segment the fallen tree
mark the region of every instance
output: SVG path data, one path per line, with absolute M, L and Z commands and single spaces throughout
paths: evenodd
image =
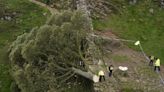
M 9 50 L 9 56 L 11 63 L 11 73 L 18 86 L 21 90 L 21 92 L 55 92 L 61 90 L 62 90 L 61 85 L 66 84 L 68 80 L 74 77 L 75 73 L 81 73 L 74 71 L 77 69 L 87 71 L 84 67 L 80 66 L 79 61 L 84 61 L 85 59 L 85 54 L 88 53 L 88 48 L 87 33 L 89 28 L 87 26 L 86 19 L 81 12 L 75 11 L 77 12 L 68 12 L 68 11 L 63 13 L 54 15 L 47 21 L 45 25 L 32 29 L 30 33 L 26 33 L 20 36 L 14 41 Z M 81 75 L 83 74 L 79 74 L 77 75 Z M 74 67 L 74 69 L 71 68 Z

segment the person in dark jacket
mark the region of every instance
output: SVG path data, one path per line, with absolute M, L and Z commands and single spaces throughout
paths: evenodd
M 111 77 L 113 72 L 114 67 L 112 66 L 114 65 L 110 65 L 108 68 L 109 72 L 109 77 Z

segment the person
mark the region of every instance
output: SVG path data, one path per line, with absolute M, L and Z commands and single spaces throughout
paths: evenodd
M 153 64 L 155 57 L 153 56 L 149 56 L 150 62 L 149 61 L 149 66 L 153 66 Z
M 156 60 L 154 66 L 154 70 L 155 72 L 158 68 L 158 71 L 160 71 L 160 59 L 158 58 L 154 59 Z
M 112 75 L 113 69 L 114 69 L 113 65 L 111 65 L 108 67 L 109 71 L 109 77 L 113 76 Z
M 99 81 L 102 82 L 102 78 L 105 82 L 105 75 L 103 70 L 100 70 L 98 74 L 99 76 Z

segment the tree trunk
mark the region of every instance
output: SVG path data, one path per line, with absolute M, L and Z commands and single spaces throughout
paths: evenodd
M 81 76 L 90 80 L 94 82 L 98 82 L 99 78 L 98 76 L 93 74 L 89 72 L 85 72 L 79 69 L 77 69 L 73 67 L 72 70 L 77 74 Z
M 93 77 L 94 75 L 88 72 L 85 72 L 81 70 L 76 68 L 72 68 L 72 69 L 75 73 L 84 77 L 88 79 L 93 80 Z

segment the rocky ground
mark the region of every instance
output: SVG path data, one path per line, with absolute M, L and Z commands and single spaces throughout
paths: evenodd
M 152 67 L 148 66 L 148 63 L 143 55 L 140 51 L 135 51 L 126 46 L 123 42 L 113 40 L 112 39 L 111 44 L 108 45 L 108 50 L 109 48 L 112 52 L 107 55 L 107 57 L 105 57 L 104 61 L 108 67 L 110 64 L 114 65 L 114 72 L 112 77 L 108 77 L 108 72 L 106 66 L 101 65 L 101 67 L 99 64 L 99 67 L 94 65 L 94 66 L 90 68 L 95 69 L 99 70 L 102 69 L 105 71 L 106 75 L 106 81 L 104 82 L 95 83 L 94 85 L 96 90 L 98 90 L 98 92 L 163 92 L 164 88 L 164 84 L 162 84 L 160 79 L 157 73 L 153 71 L 153 65 Z M 112 38 L 118 38 L 112 32 L 108 31 L 103 33 L 98 33 L 101 35 Z M 124 72 L 119 70 L 118 67 L 121 66 L 128 67 L 128 71 Z M 164 73 L 162 70 L 160 73 L 162 76 Z

